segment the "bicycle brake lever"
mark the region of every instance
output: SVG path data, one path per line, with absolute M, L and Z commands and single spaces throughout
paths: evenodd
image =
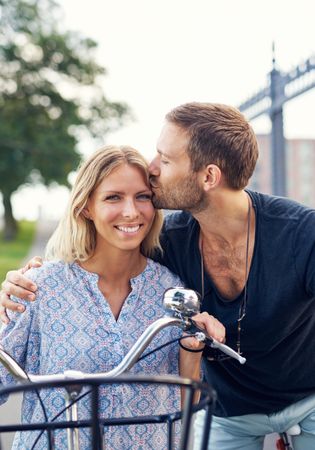
M 203 341 L 207 346 L 218 349 L 222 352 L 231 357 L 237 360 L 240 364 L 244 364 L 246 362 L 246 358 L 243 357 L 231 348 L 225 344 L 223 344 L 208 335 L 205 330 L 201 329 L 194 320 L 189 318 L 187 322 L 187 328 L 184 330 L 190 334 L 201 333 L 205 334 Z M 201 335 L 198 339 L 200 340 Z

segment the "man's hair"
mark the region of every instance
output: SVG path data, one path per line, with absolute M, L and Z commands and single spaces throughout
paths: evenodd
M 196 172 L 210 164 L 215 164 L 220 168 L 225 177 L 227 183 L 230 188 L 237 189 L 241 189 L 246 186 L 254 170 L 258 156 L 258 144 L 254 131 L 246 119 L 237 109 L 227 105 L 210 103 L 200 103 L 194 102 L 184 104 L 177 107 L 170 111 L 166 116 L 166 120 L 178 126 L 187 132 L 189 137 L 189 141 L 187 152 L 190 159 L 192 170 Z
M 67 262 L 80 261 L 84 261 L 93 255 L 96 245 L 96 231 L 94 222 L 85 217 L 84 210 L 91 195 L 104 178 L 108 177 L 114 170 L 125 164 L 139 169 L 147 183 L 150 187 L 149 178 L 148 165 L 144 157 L 136 150 L 128 146 L 107 146 L 97 151 L 93 154 L 80 166 L 75 183 L 72 189 L 67 209 L 57 228 L 48 242 L 46 250 L 46 259 L 57 259 Z M 152 256 L 156 248 L 160 248 L 159 237 L 163 221 L 163 216 L 161 211 L 156 210 L 154 219 L 150 230 L 141 245 L 141 251 L 146 256 Z

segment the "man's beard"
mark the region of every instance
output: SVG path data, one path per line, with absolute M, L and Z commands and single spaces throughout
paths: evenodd
M 154 183 L 154 179 L 152 179 L 153 183 L 153 195 L 152 201 L 155 208 L 160 209 L 166 209 L 183 210 L 191 212 L 192 214 L 200 212 L 206 208 L 207 204 L 206 196 L 203 190 L 198 186 L 196 178 L 197 177 L 191 176 L 173 185 L 170 185 L 163 189 L 159 184 Z M 156 191 L 154 188 L 156 186 Z

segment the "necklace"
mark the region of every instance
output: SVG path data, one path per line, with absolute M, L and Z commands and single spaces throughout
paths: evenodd
M 236 346 L 238 354 L 241 354 L 241 349 L 240 345 L 241 337 L 241 322 L 244 318 L 246 314 L 246 309 L 248 297 L 248 284 L 249 262 L 249 252 L 250 236 L 251 214 L 251 203 L 249 195 L 247 194 L 248 203 L 247 218 L 246 248 L 245 251 L 245 272 L 244 276 L 245 280 L 243 297 L 239 309 L 239 313 L 237 321 L 237 339 Z M 199 244 L 201 259 L 201 301 L 203 301 L 205 292 L 204 281 L 204 269 L 203 246 L 203 241 L 200 233 L 200 239 Z

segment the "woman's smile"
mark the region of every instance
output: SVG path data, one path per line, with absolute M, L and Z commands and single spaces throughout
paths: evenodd
M 126 226 L 118 225 L 114 227 L 120 231 L 129 234 L 136 234 L 140 229 L 141 226 L 142 228 L 142 224 L 137 224 L 139 225 L 132 225 L 134 226 L 128 225 L 129 226 L 125 225 Z
M 150 188 L 143 174 L 139 168 L 125 164 L 115 169 L 111 174 L 104 178 L 91 195 L 87 203 L 86 212 L 95 225 L 97 245 L 107 249 L 112 248 L 119 248 L 122 250 L 135 250 L 139 251 L 141 244 L 149 232 L 155 215 L 155 211 L 151 201 L 152 195 Z

